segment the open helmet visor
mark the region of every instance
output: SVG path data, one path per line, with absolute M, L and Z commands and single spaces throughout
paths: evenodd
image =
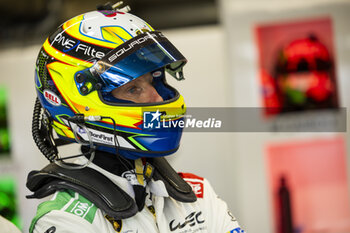
M 168 41 L 161 32 L 153 31 L 151 32 L 143 33 L 124 43 L 111 51 L 105 56 L 94 64 L 89 70 L 89 73 L 94 77 L 99 79 L 94 82 L 99 84 L 98 90 L 99 89 L 103 92 L 109 92 L 139 77 L 144 74 L 163 68 L 174 77 L 179 80 L 184 79 L 182 69 L 188 60 Z M 94 89 L 93 85 L 90 90 Z

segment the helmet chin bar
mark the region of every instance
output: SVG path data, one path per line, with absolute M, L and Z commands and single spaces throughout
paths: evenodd
M 71 169 L 81 169 L 87 166 L 91 163 L 94 158 L 95 154 L 95 147 L 93 144 L 90 133 L 87 129 L 85 125 L 79 123 L 79 127 L 83 128 L 87 132 L 89 143 L 83 143 L 76 134 L 76 132 L 72 129 L 73 133 L 77 142 L 84 145 L 89 145 L 90 149 L 88 152 L 77 155 L 60 158 L 57 148 L 59 146 L 65 145 L 73 143 L 68 141 L 57 138 L 54 138 L 53 134 L 52 121 L 50 116 L 48 112 L 43 109 L 40 102 L 37 97 L 34 107 L 32 123 L 32 135 L 35 142 L 37 146 L 43 155 L 51 162 L 53 162 L 60 166 L 64 168 Z M 64 162 L 64 160 L 90 155 L 89 160 L 84 164 L 80 164 L 68 163 Z

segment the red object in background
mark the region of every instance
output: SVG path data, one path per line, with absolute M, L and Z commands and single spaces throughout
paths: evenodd
M 313 82 L 309 89 L 306 93 L 308 96 L 312 96 L 312 97 L 315 101 L 320 102 L 324 101 L 331 94 L 333 90 L 333 86 L 327 74 L 320 72 L 314 71 L 309 74 L 314 76 Z
M 308 65 L 307 70 L 317 70 L 319 66 L 318 61 L 330 62 L 331 58 L 329 54 L 328 50 L 325 45 L 324 45 L 316 38 L 312 38 L 313 36 L 312 34 L 310 38 L 305 38 L 293 40 L 283 51 L 283 52 L 288 59 L 288 63 L 286 60 L 286 71 L 292 72 L 297 70 L 301 63 L 304 62 Z M 331 64 L 326 64 L 329 65 Z M 327 68 L 329 67 L 324 67 Z
M 288 181 L 288 191 L 289 191 L 294 232 L 305 233 L 322 233 L 326 232 L 331 233 L 350 232 L 350 206 L 346 168 L 346 161 L 345 142 L 341 136 L 332 138 L 295 142 L 272 144 L 268 146 L 266 158 L 270 189 L 270 193 L 275 225 L 275 232 L 281 232 L 281 215 L 279 190 L 281 190 L 281 176 L 285 177 Z
M 266 108 L 265 109 L 265 114 L 268 115 L 272 115 L 277 114 L 281 111 L 281 107 L 277 92 L 276 91 L 276 85 L 273 77 L 263 70 L 260 71 L 260 76 L 262 85 L 262 89 L 263 103 Z
M 321 18 L 317 19 L 300 20 L 293 22 L 277 23 L 258 25 L 255 30 L 256 34 L 259 56 L 259 73 L 262 92 L 262 102 L 265 109 L 265 116 L 271 116 L 282 112 L 301 111 L 312 109 L 338 108 L 338 95 L 336 85 L 335 65 L 334 58 L 332 23 L 330 18 Z

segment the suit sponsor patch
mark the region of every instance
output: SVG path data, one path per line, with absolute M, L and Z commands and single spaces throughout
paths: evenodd
M 193 227 L 198 228 L 197 226 L 204 223 L 206 221 L 201 217 L 202 213 L 201 211 L 197 212 L 195 211 L 191 213 L 182 220 L 178 220 L 174 219 L 169 223 L 169 227 L 171 231 L 182 230 L 180 229 L 186 228 L 186 226 L 193 228 Z
M 204 192 L 204 187 L 203 182 L 204 178 L 198 176 L 191 173 L 179 173 L 180 176 L 191 186 L 193 191 L 197 197 L 198 198 L 203 198 Z
M 232 230 L 227 232 L 228 233 L 244 233 L 244 229 L 243 231 L 240 227 L 238 227 Z

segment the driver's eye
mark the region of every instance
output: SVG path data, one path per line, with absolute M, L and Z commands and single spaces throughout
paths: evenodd
M 142 88 L 137 86 L 133 86 L 131 87 L 126 91 L 130 94 L 140 94 L 142 90 Z

